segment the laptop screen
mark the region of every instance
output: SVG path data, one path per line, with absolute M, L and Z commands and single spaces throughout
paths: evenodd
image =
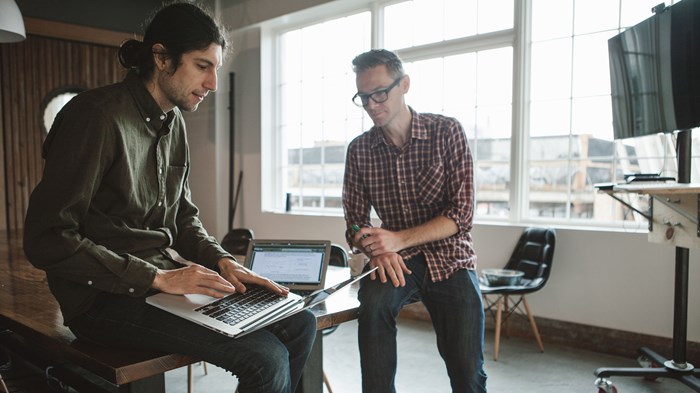
M 328 263 L 330 250 L 330 241 L 324 241 L 257 240 L 251 240 L 245 263 L 248 268 L 257 273 L 276 282 L 288 287 L 293 290 L 309 290 L 322 289 L 325 283 L 325 275 Z

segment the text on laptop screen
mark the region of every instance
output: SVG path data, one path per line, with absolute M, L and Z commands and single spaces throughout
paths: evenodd
M 323 271 L 322 272 L 325 250 L 325 246 L 321 245 L 287 244 L 289 245 L 269 245 L 253 246 L 250 264 L 250 269 L 263 276 L 282 284 L 294 283 L 299 284 L 313 284 L 321 282 Z

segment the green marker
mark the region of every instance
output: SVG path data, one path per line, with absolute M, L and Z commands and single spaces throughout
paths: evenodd
M 353 223 L 352 228 L 354 231 L 356 233 L 360 231 L 360 227 L 358 225 L 354 224 Z M 364 239 L 370 235 L 367 234 L 363 234 L 365 235 L 362 235 L 361 239 Z

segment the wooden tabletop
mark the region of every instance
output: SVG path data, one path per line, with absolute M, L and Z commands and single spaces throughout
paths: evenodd
M 0 231 L 0 326 L 9 329 L 27 340 L 45 348 L 56 349 L 65 360 L 87 369 L 113 383 L 119 385 L 184 366 L 199 361 L 183 355 L 154 353 L 109 348 L 109 350 L 81 344 L 64 324 L 57 303 L 49 291 L 44 272 L 33 267 L 24 256 L 20 234 L 12 232 Z M 317 318 L 318 329 L 324 329 L 356 318 L 359 304 L 357 300 L 357 290 L 359 286 L 356 282 L 349 288 L 341 290 L 324 303 L 312 309 Z M 329 267 L 327 279 L 329 285 L 339 282 L 349 277 L 349 268 Z

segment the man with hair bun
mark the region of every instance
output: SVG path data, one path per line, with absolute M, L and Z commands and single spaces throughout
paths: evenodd
M 60 305 L 65 323 L 79 339 L 103 345 L 184 354 L 215 364 L 238 376 L 240 392 L 294 392 L 317 332 L 314 315 L 305 311 L 235 340 L 146 304 L 146 297 L 158 291 L 175 294 L 201 294 L 218 297 L 235 292 L 246 292 L 246 285 L 259 284 L 278 294 L 286 295 L 289 290 L 244 268 L 209 235 L 200 221 L 198 209 L 192 202 L 189 187 L 190 157 L 182 111 L 195 111 L 204 98 L 218 87 L 217 73 L 227 49 L 226 32 L 204 9 L 185 1 L 163 6 L 148 24 L 142 41 L 128 40 L 119 49 L 119 62 L 130 71 L 122 82 L 80 93 L 58 113 L 43 147 L 44 175 L 31 195 L 25 223 L 24 250 L 33 265 L 46 271 L 49 287 Z M 195 263 L 183 265 L 181 257 Z

